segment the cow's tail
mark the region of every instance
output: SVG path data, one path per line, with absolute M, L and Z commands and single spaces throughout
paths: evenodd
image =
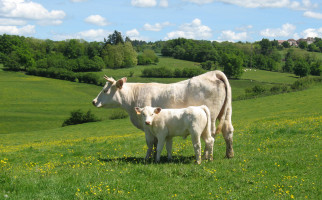
M 207 116 L 207 123 L 206 128 L 207 134 L 211 135 L 211 115 L 209 109 L 206 105 L 202 105 L 201 107 L 205 112 Z
M 219 120 L 219 124 L 216 130 L 216 133 L 214 134 L 219 134 L 221 131 L 226 118 L 227 112 L 231 112 L 232 98 L 232 96 L 230 84 L 226 76 L 223 72 L 219 71 L 216 71 L 216 77 L 220 80 L 224 82 L 226 90 L 226 97 L 224 103 L 224 104 L 217 119 Z

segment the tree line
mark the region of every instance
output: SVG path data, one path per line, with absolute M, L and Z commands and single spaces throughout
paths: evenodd
M 254 68 L 272 71 L 280 71 L 294 73 L 302 77 L 309 74 L 316 75 L 320 75 L 322 66 L 321 60 L 313 56 L 313 53 L 304 53 L 284 43 L 280 46 L 276 40 L 271 41 L 267 39 L 252 43 L 244 43 L 220 42 L 179 38 L 166 41 L 147 42 L 135 40 L 131 41 L 128 37 L 124 38 L 120 32 L 115 31 L 101 42 L 88 42 L 83 40 L 73 39 L 62 41 L 42 40 L 38 39 L 12 35 L 0 35 L 0 63 L 3 63 L 5 68 L 11 70 L 24 70 L 31 74 L 46 76 L 51 77 L 56 76 L 61 79 L 71 80 L 83 78 L 81 76 L 71 75 L 74 73 L 99 71 L 105 68 L 111 68 L 113 69 L 131 67 L 138 65 L 147 65 L 159 63 L 159 59 L 155 52 L 160 52 L 162 56 L 167 56 L 179 59 L 193 61 L 201 64 L 193 69 L 158 69 L 153 67 L 142 72 L 143 76 L 166 77 L 188 77 L 192 74 L 197 75 L 207 70 L 222 68 L 225 74 L 230 78 L 240 78 L 245 68 Z M 305 45 L 305 41 L 300 42 L 299 47 L 308 51 L 321 52 L 322 48 L 322 40 L 319 38 L 315 38 L 315 42 L 309 45 Z
M 305 76 L 309 74 L 316 75 L 321 75 L 321 60 L 308 53 L 305 54 L 294 51 L 294 48 L 290 48 L 290 46 L 286 46 L 288 52 L 284 58 L 282 50 L 286 48 L 282 45 L 279 45 L 277 40 L 269 41 L 271 40 L 266 39 L 253 43 L 248 43 L 237 42 L 239 43 L 224 42 L 220 43 L 215 41 L 207 41 L 180 38 L 171 40 L 165 42 L 161 50 L 162 55 L 190 61 L 201 62 L 201 66 L 205 69 L 208 69 L 222 67 L 226 75 L 231 78 L 239 78 L 243 72 L 243 68 L 254 68 L 272 71 L 280 71 L 294 73 L 299 76 Z M 315 46 L 321 45 L 322 43 L 320 38 L 315 38 Z M 322 45 L 320 48 L 322 51 Z
M 105 68 L 119 68 L 132 67 L 138 64 L 149 64 L 158 62 L 158 59 L 154 52 L 149 50 L 142 52 L 139 56 L 133 47 L 131 41 L 127 38 L 124 40 L 120 32 L 115 31 L 115 32 L 102 42 L 87 42 L 83 40 L 73 39 L 62 41 L 43 40 L 13 35 L 0 35 L 0 63 L 3 63 L 6 69 L 15 71 L 24 70 L 22 71 L 41 69 L 64 69 L 73 72 L 82 72 L 99 71 Z

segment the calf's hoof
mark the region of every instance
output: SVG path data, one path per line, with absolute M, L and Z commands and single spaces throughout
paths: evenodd
M 194 162 L 199 165 L 201 164 L 201 160 L 197 161 Z

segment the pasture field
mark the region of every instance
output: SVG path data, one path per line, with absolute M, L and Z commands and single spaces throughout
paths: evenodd
M 92 108 L 93 113 L 104 119 L 104 121 L 65 127 L 60 127 L 63 120 L 68 117 L 71 110 L 81 108 L 85 110 L 91 108 L 90 103 L 101 89 L 96 86 L 24 75 L 20 73 L 0 72 L 1 95 L 0 112 L 0 199 L 319 199 L 321 195 L 321 158 L 322 85 L 318 84 L 304 91 L 233 102 L 234 148 L 236 156 L 232 159 L 225 159 L 225 143 L 221 135 L 216 138 L 214 150 L 214 161 L 205 161 L 200 165 L 194 164 L 194 154 L 190 138 L 185 139 L 175 138 L 173 148 L 173 162 L 167 162 L 165 148 L 161 163 L 144 162 L 143 158 L 147 149 L 143 132 L 135 128 L 128 119 L 116 120 L 106 120 L 110 110 Z
M 101 87 L 92 85 L 68 82 L 34 76 L 27 76 L 22 73 L 14 72 L 0 71 L 0 86 L 1 90 L 0 97 L 0 135 L 4 133 L 23 132 L 37 130 L 41 130 L 60 127 L 65 119 L 69 117 L 71 111 L 79 109 L 86 111 L 90 110 L 97 116 L 102 119 L 108 119 L 110 113 L 102 110 L 96 109 L 91 105 L 91 102 L 98 93 Z

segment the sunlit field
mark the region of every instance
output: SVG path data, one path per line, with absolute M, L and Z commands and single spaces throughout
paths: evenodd
M 321 195 L 321 163 L 320 159 L 322 110 L 322 84 L 316 84 L 307 90 L 233 102 L 234 147 L 235 157 L 231 159 L 225 159 L 225 142 L 221 134 L 216 138 L 214 150 L 214 162 L 203 161 L 201 165 L 194 164 L 194 153 L 190 138 L 175 138 L 173 148 L 173 162 L 167 162 L 166 151 L 163 151 L 161 163 L 157 164 L 150 160 L 145 163 L 144 159 L 146 148 L 144 133 L 133 126 L 129 119 L 107 120 L 110 110 L 93 108 L 90 101 L 97 95 L 101 88 L 97 86 L 29 76 L 19 73 L 1 71 L 0 131 L 0 199 L 319 199 Z M 80 108 L 86 110 L 91 109 L 94 114 L 101 117 L 104 121 L 64 127 L 60 127 L 63 120 L 67 118 L 71 110 Z M 256 77 L 249 74 L 249 79 L 256 80 Z M 238 80 L 232 84 L 233 89 Z

